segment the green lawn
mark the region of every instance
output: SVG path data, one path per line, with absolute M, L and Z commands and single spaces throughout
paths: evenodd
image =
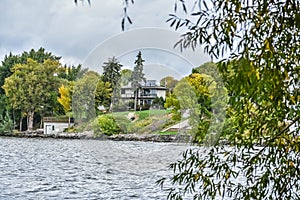
M 175 135 L 179 133 L 176 131 L 167 131 L 165 132 L 160 132 L 157 134 L 164 135 Z
M 111 115 L 116 121 L 119 127 L 127 133 L 145 133 L 158 132 L 164 128 L 164 120 L 167 121 L 169 117 L 168 118 L 168 114 L 172 111 L 168 110 L 145 110 L 141 111 L 136 111 L 114 112 L 106 115 Z M 138 118 L 137 120 L 132 121 L 128 118 L 128 114 L 132 112 L 134 112 Z
M 118 112 L 114 112 L 111 114 L 112 116 L 117 118 L 122 117 L 126 117 L 127 119 L 127 115 L 131 112 L 132 112 L 136 113 L 139 117 L 139 121 L 144 119 L 148 117 L 155 116 L 163 115 L 168 114 L 172 111 L 168 110 L 144 110 L 142 111 L 130 111 Z

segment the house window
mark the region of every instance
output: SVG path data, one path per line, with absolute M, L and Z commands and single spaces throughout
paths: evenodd
M 157 94 L 157 90 L 153 89 L 151 89 L 150 92 L 151 95 L 156 95 Z
M 125 89 L 121 89 L 121 94 L 125 94 Z

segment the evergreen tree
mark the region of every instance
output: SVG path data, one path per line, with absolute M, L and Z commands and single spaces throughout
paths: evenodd
M 146 61 L 142 59 L 142 55 L 140 51 L 138 52 L 137 58 L 134 63 L 135 65 L 135 66 L 132 73 L 130 80 L 131 82 L 131 86 L 134 92 L 134 99 L 135 97 L 134 104 L 134 109 L 135 111 L 137 107 L 137 103 L 138 97 L 139 89 L 141 86 L 141 82 L 143 81 L 145 82 L 146 80 L 144 76 L 146 75 L 143 72 L 143 62 L 145 62 Z
M 69 66 L 65 65 L 58 70 L 58 77 L 61 78 L 65 79 L 69 81 L 74 81 L 78 78 L 80 78 L 83 74 L 87 72 L 88 69 L 82 69 L 82 65 L 80 64 L 76 66 L 73 66 L 75 65 Z
M 121 73 L 121 69 L 122 65 L 119 62 L 115 57 L 107 59 L 109 60 L 107 61 L 109 62 L 105 62 L 103 66 L 103 72 L 102 81 L 104 82 L 108 82 L 110 83 L 113 90 L 119 88 L 120 84 Z
M 112 92 L 111 97 L 113 98 L 109 99 L 110 105 L 110 110 L 112 110 L 113 104 L 117 104 L 119 102 L 120 98 L 120 90 L 121 84 L 120 86 L 121 73 L 121 69 L 122 65 L 119 62 L 115 57 L 108 59 L 108 62 L 104 63 L 103 68 L 103 75 L 101 79 L 104 83 L 109 83 Z M 105 90 L 107 90 L 107 88 L 102 88 Z M 99 87 L 98 90 L 99 92 Z

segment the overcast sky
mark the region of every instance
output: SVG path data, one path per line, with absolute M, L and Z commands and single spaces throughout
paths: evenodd
M 24 1 L 16 0 L 2 0 L 0 6 L 0 59 L 3 60 L 4 55 L 10 52 L 14 54 L 19 54 L 32 48 L 36 49 L 42 47 L 58 56 L 62 56 L 62 62 L 68 64 L 75 64 L 84 63 L 89 54 L 98 46 L 108 39 L 124 33 L 121 29 L 121 25 L 123 2 L 122 0 L 92 0 L 92 5 L 90 6 L 86 3 L 79 2 L 78 6 L 75 5 L 73 0 L 45 0 L 41 1 L 37 0 L 28 0 Z M 143 28 L 154 27 L 174 31 L 165 22 L 168 18 L 168 14 L 173 11 L 173 1 L 159 0 L 136 0 L 134 5 L 130 6 L 129 13 L 133 21 L 133 25 L 127 26 L 125 30 L 129 31 Z M 149 66 L 154 64 L 153 62 L 159 66 L 164 66 L 171 69 L 175 62 L 179 65 L 190 65 L 185 59 L 180 60 L 176 59 L 172 53 L 163 53 L 158 56 L 157 51 L 151 52 L 149 49 L 145 54 L 150 59 L 151 55 L 157 59 L 147 63 Z M 115 55 L 128 67 L 135 59 L 135 55 L 139 48 L 124 55 Z M 124 45 L 132 41 L 128 40 L 121 43 Z M 199 64 L 203 63 L 203 60 L 199 59 Z M 159 68 L 154 67 L 155 71 Z M 193 66 L 187 66 L 188 69 Z

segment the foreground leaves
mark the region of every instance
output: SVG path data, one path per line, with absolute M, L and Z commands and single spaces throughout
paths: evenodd
M 188 193 L 192 194 L 195 199 L 212 199 L 225 196 L 236 199 L 299 199 L 300 179 L 299 162 L 299 118 L 300 114 L 299 103 L 299 77 L 300 29 L 299 24 L 300 2 L 295 0 L 289 1 L 242 1 L 198 0 L 189 18 L 184 19 L 171 14 L 171 27 L 181 22 L 188 29 L 177 44 L 181 48 L 195 48 L 199 45 L 204 46 L 204 50 L 214 59 L 227 54 L 231 55 L 217 64 L 230 97 L 226 115 L 230 118 L 227 129 L 223 131 L 224 139 L 229 142 L 230 146 L 223 147 L 221 143 L 213 147 L 209 147 L 186 152 L 181 160 L 171 165 L 175 175 L 169 179 L 160 180 L 160 185 L 170 180 L 173 186 L 169 188 L 169 199 L 181 199 Z

